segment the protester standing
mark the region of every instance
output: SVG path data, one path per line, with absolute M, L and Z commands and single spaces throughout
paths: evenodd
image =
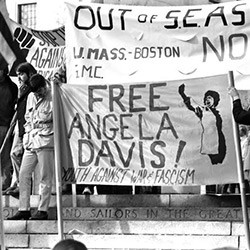
M 245 125 L 240 125 L 239 128 L 240 141 L 241 147 L 242 159 L 244 172 L 245 180 L 246 193 L 249 193 L 250 189 L 249 185 L 250 169 L 250 145 L 249 130 L 247 126 Z M 236 187 L 238 190 L 240 194 L 240 188 L 239 183 L 229 183 L 231 184 L 226 184 L 223 186 L 222 193 L 224 194 L 231 193 L 229 194 L 236 193 Z
M 228 94 L 232 97 L 233 101 L 233 114 L 235 121 L 236 122 L 242 125 L 250 125 L 250 109 L 246 110 L 243 107 L 241 102 L 240 97 L 238 90 L 234 87 L 229 87 L 228 92 Z M 250 162 L 248 154 L 244 151 L 246 150 L 242 148 L 244 143 L 247 142 L 241 139 L 242 157 L 244 165 L 244 172 L 245 178 L 246 192 L 249 192 L 249 175 L 250 169 L 249 171 L 250 165 L 249 167 Z M 246 137 L 248 137 L 249 136 L 247 132 Z M 246 140 L 249 141 L 249 138 Z M 242 132 L 241 130 L 240 133 L 242 133 Z M 242 136 L 242 134 L 241 134 L 241 138 Z
M 25 133 L 23 139 L 24 153 L 21 166 L 19 180 L 20 195 L 19 198 L 19 210 L 14 216 L 7 218 L 10 220 L 20 220 L 24 219 L 39 220 L 44 220 L 48 218 L 48 211 L 51 193 L 53 175 L 54 161 L 54 146 L 53 125 L 52 102 L 51 89 L 48 83 L 43 76 L 39 74 L 36 74 L 31 77 L 30 82 L 31 93 L 28 95 L 25 117 L 26 122 L 24 126 L 25 128 Z M 32 174 L 34 171 L 37 164 L 40 171 L 40 198 L 37 212 L 31 215 L 30 208 L 31 180 Z
M 12 143 L 12 137 L 5 138 L 9 128 L 12 119 L 15 112 L 15 107 L 17 99 L 18 92 L 18 88 L 16 84 L 11 80 L 8 74 L 9 71 L 7 66 L 0 70 L 0 146 L 3 146 L 1 154 L 1 165 L 3 180 L 2 190 L 6 189 L 11 185 L 12 167 L 10 156 L 10 152 Z M 4 140 L 5 143 L 3 147 Z
M 16 123 L 14 131 L 14 137 L 10 155 L 14 172 L 13 173 L 11 186 L 2 193 L 4 194 L 11 195 L 15 197 L 19 197 L 19 176 L 20 168 L 24 150 L 23 147 L 23 136 L 25 131 L 24 128 L 25 119 L 24 117 L 26 109 L 27 98 L 30 92 L 30 85 L 29 81 L 31 76 L 37 73 L 36 69 L 28 62 L 24 62 L 19 65 L 16 70 L 17 77 L 19 82 L 18 97 L 16 108 Z
M 243 165 L 244 173 L 244 179 L 246 191 L 246 193 L 249 193 L 250 191 L 249 181 L 250 179 L 250 145 L 249 130 L 247 126 L 245 125 L 240 125 L 239 131 L 240 131 L 241 146 L 242 156 Z

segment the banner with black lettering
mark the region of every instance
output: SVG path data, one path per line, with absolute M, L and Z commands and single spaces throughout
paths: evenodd
M 22 56 L 16 56 L 16 59 L 11 66 L 10 75 L 15 77 L 15 70 L 18 64 L 22 62 L 26 61 L 30 63 L 37 69 L 38 73 L 42 74 L 45 78 L 49 79 L 62 65 L 65 61 L 65 30 L 63 26 L 57 29 L 45 31 L 30 29 L 15 22 L 11 20 L 9 22 L 10 30 L 13 36 L 13 42 L 16 48 L 17 46 L 21 52 Z M 3 44 L 0 44 L 1 53 L 4 53 L 6 49 L 3 46 Z M 5 53 L 6 60 L 12 54 Z
M 61 86 L 60 93 L 70 147 L 70 152 L 64 152 L 72 155 L 74 168 L 64 169 L 62 178 L 64 182 L 122 185 L 197 185 L 206 184 L 233 183 L 237 182 L 236 160 L 232 126 L 230 98 L 227 93 L 228 82 L 226 74 L 204 78 L 198 78 L 170 81 L 155 81 L 123 83 L 87 84 L 65 84 Z
M 211 5 L 173 6 L 134 6 L 99 4 L 88 4 L 66 3 L 66 16 L 65 31 L 67 51 L 68 84 L 99 84 L 129 82 L 163 81 L 168 80 L 196 78 L 221 74 L 227 74 L 229 70 L 234 70 L 243 74 L 249 74 L 250 64 L 249 41 L 250 30 L 249 9 L 250 4 L 246 1 L 233 1 L 229 2 Z

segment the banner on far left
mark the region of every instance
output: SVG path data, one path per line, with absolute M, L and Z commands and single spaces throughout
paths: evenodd
M 15 76 L 15 70 L 18 64 L 22 62 L 26 61 L 30 63 L 37 69 L 38 73 L 42 74 L 45 78 L 49 79 L 60 66 L 64 63 L 65 57 L 64 55 L 65 51 L 65 35 L 64 26 L 57 29 L 44 31 L 30 29 L 17 23 L 7 18 L 9 17 L 0 11 L 0 41 L 1 39 L 0 48 L 0 55 L 1 65 L 5 61 L 8 65 L 9 63 L 10 73 L 11 76 Z

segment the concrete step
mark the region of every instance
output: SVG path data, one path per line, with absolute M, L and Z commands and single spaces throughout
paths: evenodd
M 150 250 L 171 249 L 213 249 L 221 247 L 230 247 L 242 249 L 246 249 L 245 228 L 242 221 L 241 201 L 239 195 L 222 196 L 208 195 L 167 195 L 93 195 L 89 196 L 79 195 L 75 197 L 68 195 L 62 197 L 63 203 L 62 213 L 63 217 L 63 230 L 65 237 L 70 237 L 82 241 L 89 249 L 98 250 L 125 250 L 146 249 Z M 52 196 L 49 212 L 49 220 L 41 221 L 14 221 L 4 220 L 5 244 L 9 249 L 16 250 L 32 250 L 49 249 L 55 245 L 59 239 L 58 231 L 59 226 L 56 217 L 57 212 L 56 201 L 56 196 Z M 4 218 L 18 211 L 18 200 L 6 195 L 4 199 Z M 33 195 L 31 199 L 32 211 L 37 205 L 39 196 Z M 249 196 L 246 203 L 250 204 Z
M 129 221 L 87 221 L 63 221 L 63 230 L 65 237 L 73 238 L 81 241 L 89 247 L 95 249 L 118 248 L 163 249 L 210 249 L 227 246 L 244 249 L 245 244 L 244 229 L 243 223 L 239 222 L 235 222 L 195 221 L 190 222 L 184 221 Z M 51 248 L 59 240 L 58 231 L 58 221 L 51 220 L 45 221 L 4 221 L 5 241 L 5 245 L 9 248 Z
M 155 221 L 220 221 L 243 221 L 242 207 L 62 207 L 62 216 L 63 220 L 68 220 L 83 221 L 87 220 L 92 221 L 111 221 L 115 220 L 124 221 L 142 221 L 146 220 Z M 16 207 L 3 207 L 3 215 L 4 219 L 13 216 L 17 212 L 18 208 Z M 56 207 L 49 207 L 49 220 L 56 220 L 58 211 Z M 36 209 L 32 208 L 30 213 L 34 213 Z M 248 212 L 250 214 L 250 207 Z
M 244 239 L 237 236 L 220 236 L 214 235 L 210 236 L 206 235 L 73 235 L 68 237 L 70 237 L 82 242 L 90 249 L 100 250 L 111 249 L 127 250 L 130 249 L 149 249 L 153 250 L 166 249 L 204 249 L 224 248 L 228 247 L 236 249 L 240 248 L 245 249 Z M 12 248 L 14 250 L 22 248 L 23 249 L 51 249 L 59 240 L 57 235 L 46 234 L 42 235 L 33 235 L 6 235 L 6 245 L 8 249 Z
M 122 235 L 122 234 L 129 235 L 170 235 L 201 235 L 205 234 L 208 235 L 236 235 L 243 234 L 243 231 L 238 231 L 241 224 L 240 222 L 220 222 L 194 221 L 190 222 L 186 221 L 182 222 L 178 221 L 116 221 L 118 220 L 110 221 L 63 221 L 64 234 L 77 234 L 100 235 L 110 234 L 117 235 L 115 234 Z M 57 234 L 58 230 L 58 221 L 52 220 L 35 221 L 31 220 L 8 221 L 4 220 L 4 229 L 6 234 L 48 234 Z
M 137 195 L 70 195 L 62 195 L 62 206 L 65 207 L 130 207 L 143 207 L 141 206 L 150 207 L 194 207 L 241 207 L 241 198 L 239 194 L 227 195 L 203 195 L 169 194 L 163 194 L 155 195 L 149 194 L 143 195 L 139 194 Z M 18 207 L 19 200 L 9 195 L 5 195 L 3 198 L 3 207 Z M 39 199 L 39 195 L 31 195 L 31 207 L 36 207 Z M 51 195 L 50 207 L 57 207 L 56 195 Z M 250 206 L 250 195 L 246 195 L 247 206 Z
M 70 195 L 62 195 L 62 216 L 64 220 L 123 220 L 128 221 L 149 220 L 154 221 L 158 220 L 167 221 L 171 220 L 188 221 L 242 221 L 241 199 L 239 195 L 216 196 L 206 195 L 175 195 L 93 195 L 89 196 L 81 195 L 74 196 Z M 3 196 L 3 215 L 5 219 L 15 213 L 18 209 L 19 201 L 11 196 Z M 57 198 L 54 194 L 51 198 L 49 213 L 49 219 L 57 219 Z M 33 212 L 38 205 L 39 195 L 31 195 L 31 207 Z M 247 203 L 250 207 L 250 197 L 247 195 Z

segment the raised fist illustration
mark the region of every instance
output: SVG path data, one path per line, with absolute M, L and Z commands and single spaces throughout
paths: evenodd
M 15 76 L 16 74 L 15 70 L 17 66 L 21 63 L 25 61 L 30 49 L 33 45 L 35 43 L 35 39 L 34 39 L 32 34 L 28 32 L 24 29 L 20 27 L 17 27 L 14 32 L 14 36 L 15 40 L 14 41 L 14 45 L 20 52 L 17 58 L 17 59 L 12 66 L 10 73 L 11 76 Z
M 24 56 L 26 59 L 27 53 L 28 55 L 29 50 L 33 45 L 35 43 L 35 39 L 34 39 L 32 34 L 26 31 L 25 29 L 19 27 L 15 29 L 14 33 L 15 41 L 18 42 L 20 49 L 21 49 Z
M 185 84 L 182 84 L 180 85 L 178 90 L 180 95 L 184 94 L 185 88 Z

